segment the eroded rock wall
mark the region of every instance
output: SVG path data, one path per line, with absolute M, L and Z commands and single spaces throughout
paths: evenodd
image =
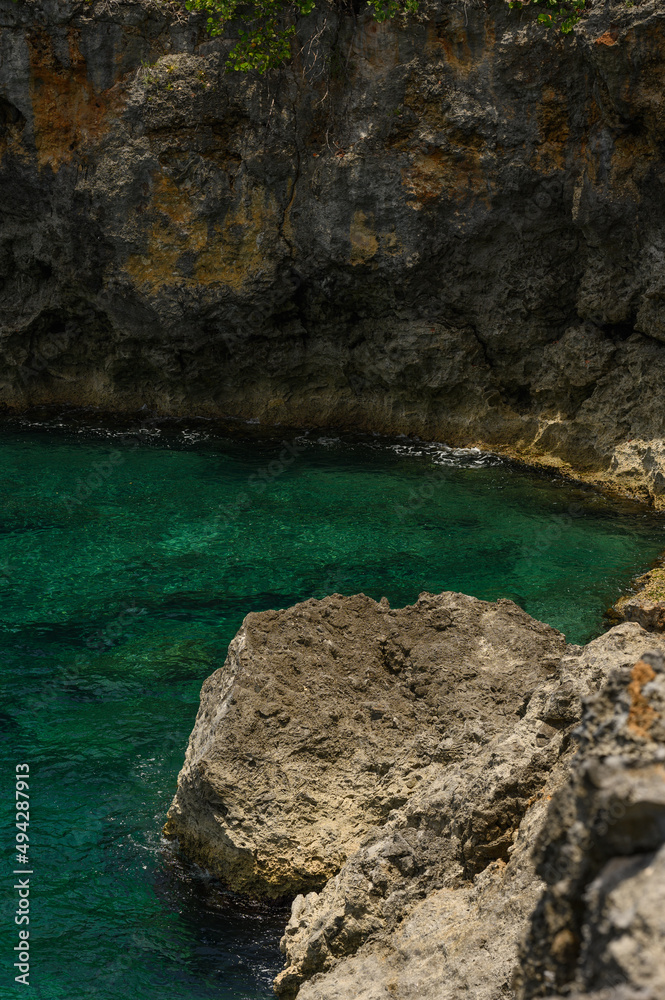
M 619 1000 L 627 986 L 651 1000 L 665 995 L 665 923 L 663 907 L 665 900 L 665 673 L 662 636 L 656 645 L 631 664 L 632 656 L 615 662 L 599 692 L 587 701 L 584 720 L 576 735 L 579 747 L 566 782 L 554 797 L 534 851 L 537 870 L 548 884 L 532 915 L 529 930 L 520 949 L 519 1000 L 547 995 L 554 984 L 564 993 L 572 985 L 583 994 L 604 991 Z M 637 626 L 625 625 L 608 634 L 628 636 Z
M 318 18 L 302 24 L 295 63 L 262 79 L 223 72 L 227 40 L 207 40 L 200 19 L 146 0 L 3 0 L 0 4 L 0 277 L 0 404 L 19 410 L 38 404 L 92 405 L 108 410 L 233 416 L 276 423 L 417 434 L 461 445 L 480 444 L 565 468 L 660 503 L 665 479 L 663 384 L 665 372 L 664 184 L 662 91 L 665 72 L 665 7 L 662 0 L 599 4 L 568 39 L 542 30 L 531 11 L 511 11 L 503 1 L 432 4 L 429 20 L 402 27 L 323 5 Z

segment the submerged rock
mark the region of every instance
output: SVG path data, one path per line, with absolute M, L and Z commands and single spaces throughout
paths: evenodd
M 166 828 L 189 854 L 238 889 L 270 897 L 297 893 L 282 943 L 286 964 L 275 985 L 279 996 L 303 1000 L 496 1000 L 510 996 L 522 999 L 576 991 L 589 1000 L 626 1000 L 640 987 L 661 998 L 665 829 L 665 642 L 626 622 L 582 648 L 568 645 L 557 631 L 532 619 L 509 600 L 491 604 L 458 594 L 422 595 L 414 606 L 393 610 L 362 595 L 311 600 L 288 610 L 249 615 L 231 646 L 226 664 L 203 684 L 201 706 Z

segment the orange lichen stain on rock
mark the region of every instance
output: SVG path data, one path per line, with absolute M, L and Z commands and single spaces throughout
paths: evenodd
M 657 143 L 649 136 L 639 137 L 618 135 L 615 140 L 615 145 L 611 160 L 610 182 L 614 194 L 630 197 L 637 201 L 641 200 L 641 185 L 655 164 L 661 161 Z
M 477 38 L 470 42 L 465 13 L 448 6 L 446 11 L 447 23 L 428 22 L 425 46 L 426 55 L 440 60 L 443 51 L 446 71 L 453 70 L 457 75 L 466 77 L 472 69 L 491 58 L 496 39 L 495 24 L 493 20 L 488 18 L 484 27 L 484 35 L 481 43 Z
M 627 727 L 636 735 L 647 740 L 649 731 L 658 714 L 650 705 L 642 693 L 642 688 L 656 677 L 655 672 L 651 666 L 641 659 L 633 667 L 631 673 L 631 680 L 628 686 L 628 692 L 631 698 Z
M 260 269 L 267 269 L 269 265 L 259 246 L 259 237 L 276 228 L 277 211 L 274 199 L 257 187 L 229 209 L 223 222 L 210 226 L 208 220 L 197 213 L 195 200 L 190 190 L 179 188 L 169 176 L 160 173 L 155 178 L 153 198 L 142 217 L 154 220 L 148 232 L 146 253 L 130 255 L 124 267 L 138 287 L 142 286 L 153 293 L 166 286 L 225 285 L 238 290 Z
M 87 77 L 86 63 L 79 49 L 77 30 L 70 28 L 67 33 L 68 58 L 62 61 L 56 53 L 54 41 L 44 29 L 37 29 L 27 35 L 31 71 L 30 86 L 35 141 L 39 168 L 50 165 L 54 172 L 64 163 L 70 161 L 75 151 L 81 146 L 99 140 L 108 130 L 112 105 L 103 94 L 96 94 Z
M 462 75 L 466 75 L 476 62 L 469 44 L 468 34 L 462 20 L 455 24 L 439 25 L 429 22 L 427 27 L 426 50 L 428 54 L 439 55 L 442 48 L 447 68 L 452 68 Z
M 480 199 L 489 205 L 488 185 L 481 164 L 479 151 L 469 146 L 456 150 L 435 150 L 431 153 L 415 155 L 410 166 L 402 170 L 402 184 L 415 199 L 406 203 L 413 209 L 419 210 L 425 205 L 445 195 L 458 202 Z
M 382 253 L 388 256 L 394 257 L 398 256 L 404 252 L 404 247 L 402 243 L 398 238 L 396 233 L 393 229 L 391 232 L 379 234 L 380 249 Z
M 542 791 L 530 797 L 527 801 L 527 809 L 531 808 L 534 805 L 541 802 L 547 802 L 551 801 L 552 797 L 552 793 L 544 793 Z
M 595 44 L 605 46 L 613 46 L 617 44 L 618 35 L 619 33 L 617 29 L 613 28 L 603 33 L 602 35 L 595 39 Z
M 260 242 L 272 232 L 276 234 L 278 227 L 278 212 L 274 197 L 262 188 L 254 188 L 249 197 L 245 197 L 228 212 L 223 224 L 214 226 L 213 235 L 200 255 L 195 269 L 195 279 L 197 284 L 223 284 L 239 290 L 260 271 L 269 271 L 274 268 L 269 256 L 260 249 Z
M 366 215 L 360 209 L 353 214 L 349 229 L 349 239 L 351 247 L 350 258 L 350 264 L 354 266 L 372 261 L 377 253 L 389 257 L 396 257 L 404 252 L 404 247 L 394 229 L 387 232 L 377 232 L 373 214 Z
M 535 168 L 542 172 L 548 172 L 554 169 L 562 169 L 566 164 L 566 153 L 569 147 L 570 126 L 567 101 L 563 95 L 548 87 L 543 90 L 542 98 L 537 107 L 537 122 L 541 140 L 537 147 Z
M 208 237 L 208 228 L 205 220 L 197 217 L 187 192 L 181 191 L 167 175 L 159 174 L 155 178 L 153 196 L 142 217 L 155 219 L 148 234 L 147 254 L 143 255 L 135 254 L 128 259 L 125 268 L 138 286 L 146 286 L 153 292 L 166 285 L 181 284 L 183 280 L 177 269 L 179 259 L 187 252 L 199 253 L 205 248 Z

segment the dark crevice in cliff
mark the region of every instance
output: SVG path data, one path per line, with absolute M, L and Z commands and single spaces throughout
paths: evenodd
M 4 96 L 0 96 L 0 135 L 4 135 L 11 128 L 21 128 L 25 125 L 26 119 L 22 112 Z
M 488 346 L 476 327 L 471 327 L 470 331 L 481 350 L 483 359 L 488 368 L 492 369 L 492 363 L 489 355 Z
M 504 399 L 516 412 L 526 414 L 531 410 L 533 401 L 529 385 L 523 385 L 510 392 L 504 394 Z
M 634 320 L 633 322 L 617 323 L 606 323 L 601 325 L 600 328 L 607 338 L 611 341 L 617 343 L 626 341 L 636 333 Z

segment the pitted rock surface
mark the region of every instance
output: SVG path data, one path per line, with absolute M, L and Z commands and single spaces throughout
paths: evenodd
M 414 606 L 394 610 L 363 595 L 312 600 L 289 609 L 249 615 L 230 647 L 225 665 L 204 682 L 199 711 L 167 825 L 168 833 L 177 835 L 185 852 L 219 875 L 234 889 L 271 898 L 322 887 L 361 845 L 370 828 L 384 825 L 393 811 L 420 800 L 419 788 L 448 771 L 451 761 L 477 753 L 482 746 L 512 730 L 532 691 L 557 667 L 566 649 L 564 637 L 551 627 L 535 621 L 509 600 L 492 604 L 459 594 L 422 595 Z M 503 822 L 490 808 L 486 814 L 470 817 L 462 836 L 467 867 L 482 868 L 487 858 L 504 856 L 510 841 Z M 404 861 L 390 864 L 396 871 L 408 864 L 408 844 Z
M 649 650 L 665 648 L 637 625 L 625 623 L 583 648 L 569 647 L 550 677 L 533 691 L 521 718 L 514 719 L 510 732 L 496 735 L 437 773 L 431 773 L 416 795 L 379 830 L 371 833 L 360 851 L 320 893 L 297 899 L 282 943 L 288 966 L 275 982 L 278 993 L 301 1000 L 397 999 L 454 1000 L 459 997 L 492 1000 L 514 995 L 521 976 L 530 970 L 526 957 L 535 955 L 538 943 L 545 954 L 553 944 L 539 929 L 521 957 L 517 951 L 541 905 L 542 881 L 554 872 L 535 869 L 533 846 L 553 828 L 551 798 L 570 783 L 571 767 L 585 747 L 581 733 L 571 737 L 588 701 L 607 689 L 616 670 L 631 670 Z M 413 870 L 404 876 L 392 865 L 372 865 L 371 858 L 382 853 L 395 836 L 411 844 Z M 547 990 L 555 979 L 551 968 L 530 971 L 529 984 Z M 664 943 L 657 930 L 651 934 L 652 954 Z M 628 836 L 628 847 L 639 850 L 640 839 Z M 543 726 L 551 739 L 543 746 Z M 659 835 L 650 833 L 649 847 Z M 664 891 L 658 881 L 655 896 Z
M 545 996 L 548 982 L 584 995 L 606 992 L 611 998 L 623 996 L 621 990 L 641 990 L 646 997 L 665 995 L 665 756 L 665 645 L 661 637 L 654 636 L 637 659 L 632 645 L 624 650 L 597 695 L 587 700 L 584 719 L 575 736 L 580 749 L 572 761 L 569 778 L 554 798 L 536 846 L 537 871 L 548 881 L 547 889 L 531 917 L 529 932 L 521 948 L 520 999 Z M 639 627 L 623 625 L 607 635 L 628 635 L 627 629 Z

